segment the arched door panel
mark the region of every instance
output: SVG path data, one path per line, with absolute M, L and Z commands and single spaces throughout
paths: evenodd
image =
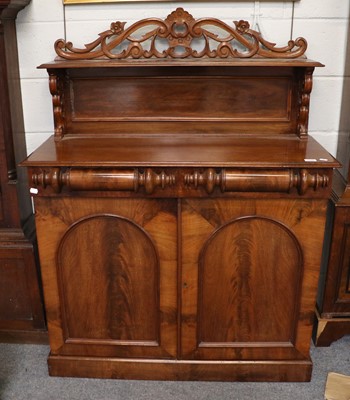
M 182 344 L 182 356 L 187 359 L 230 360 L 308 360 L 308 347 L 301 338 L 311 335 L 312 323 L 312 311 L 316 300 L 310 294 L 316 292 L 320 253 L 314 251 L 313 243 L 322 241 L 324 222 L 323 218 L 324 208 L 318 201 L 264 200 L 248 199 L 244 201 L 232 199 L 187 199 L 183 202 L 182 215 L 182 324 L 181 330 Z
M 150 200 L 98 198 L 76 198 L 64 199 L 38 198 L 37 227 L 40 238 L 45 238 L 45 243 L 40 247 L 44 282 L 45 294 L 48 315 L 52 354 L 61 355 L 77 355 L 113 357 L 150 357 L 171 358 L 176 356 L 177 348 L 177 226 L 176 222 L 177 204 L 172 200 Z M 48 215 L 42 210 L 51 210 Z

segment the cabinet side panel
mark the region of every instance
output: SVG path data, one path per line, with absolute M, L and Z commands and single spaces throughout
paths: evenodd
M 22 320 L 30 320 L 33 318 L 32 314 L 30 298 L 26 282 L 26 273 L 24 260 L 19 257 L 12 257 L 8 250 L 8 258 L 2 258 L 0 268 L 0 320 L 7 320 L 15 319 Z M 5 252 L 2 250 L 1 255 Z
M 10 242 L 10 237 L 7 242 L 0 242 L 0 334 L 7 342 L 6 331 L 11 332 L 15 341 L 26 341 L 25 337 L 21 338 L 21 332 L 38 332 L 38 330 L 44 331 L 45 327 L 43 312 L 43 307 L 37 279 L 38 279 L 34 261 L 33 249 L 29 243 L 22 240 Z M 28 342 L 35 339 L 33 334 L 32 339 L 28 336 Z M 18 339 L 15 339 L 16 335 Z
M 345 232 L 344 233 L 343 244 L 344 242 L 343 252 L 342 267 L 341 288 L 340 297 L 344 300 L 350 302 L 350 223 L 346 223 L 344 227 Z
M 350 314 L 350 210 L 348 207 L 336 206 L 335 211 L 329 260 L 327 266 L 328 268 L 324 285 L 324 301 L 320 309 L 322 318 L 343 317 Z

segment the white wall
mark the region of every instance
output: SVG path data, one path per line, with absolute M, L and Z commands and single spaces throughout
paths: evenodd
M 64 7 L 61 0 L 32 0 L 29 6 L 20 12 L 17 21 L 17 30 L 19 49 L 20 69 L 26 134 L 28 154 L 32 151 L 53 132 L 52 108 L 46 71 L 35 69 L 39 64 L 52 60 L 55 56 L 53 45 L 56 39 L 65 37 L 77 47 L 96 39 L 98 33 L 109 28 L 110 22 L 118 20 L 125 21 L 129 24 L 144 17 L 157 17 L 164 18 L 177 7 L 185 7 L 195 18 L 206 17 L 215 17 L 223 20 L 232 25 L 232 20 L 247 19 L 251 24 L 256 21 L 265 39 L 284 45 L 289 39 L 293 26 L 293 39 L 299 36 L 305 37 L 309 44 L 307 57 L 325 63 L 325 68 L 316 69 L 311 103 L 309 132 L 335 156 L 337 151 L 338 133 L 348 142 L 348 130 L 339 129 L 341 109 L 343 82 L 350 78 L 344 71 L 349 17 L 349 0 L 301 0 L 295 3 L 293 16 L 293 3 L 289 1 L 269 1 L 183 2 L 140 2 L 74 5 Z

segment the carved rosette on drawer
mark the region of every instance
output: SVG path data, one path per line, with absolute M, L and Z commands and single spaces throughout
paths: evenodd
M 44 188 L 51 186 L 56 193 L 59 193 L 63 187 L 67 187 L 71 191 L 77 190 L 96 191 L 112 190 L 121 191 L 131 191 L 138 192 L 141 186 L 147 194 L 152 194 L 158 186 L 163 189 L 167 187 L 175 184 L 175 176 L 171 174 L 167 175 L 164 171 L 158 173 L 149 168 L 144 170 L 136 169 L 95 169 L 69 168 L 65 170 L 58 168 L 49 168 L 51 169 L 41 170 L 32 174 L 32 183 L 35 187 L 40 186 Z
M 185 184 L 197 188 L 201 186 L 205 189 L 208 194 L 212 194 L 216 186 L 220 188 L 222 192 L 277 192 L 288 193 L 292 188 L 296 188 L 301 196 L 310 188 L 316 191 L 320 188 L 328 187 L 329 183 L 329 179 L 328 175 L 310 171 L 303 169 L 296 171 L 290 170 L 238 170 L 224 169 L 217 171 L 213 168 L 207 168 L 202 172 L 197 170 L 191 173 L 185 175 Z

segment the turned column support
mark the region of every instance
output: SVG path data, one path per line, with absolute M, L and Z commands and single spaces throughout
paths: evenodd
M 312 76 L 313 74 L 314 68 L 306 68 L 304 77 L 301 81 L 299 110 L 297 132 L 301 139 L 307 139 L 308 133 L 309 112 L 310 102 L 310 96 L 312 89 L 313 84 L 313 80 Z

